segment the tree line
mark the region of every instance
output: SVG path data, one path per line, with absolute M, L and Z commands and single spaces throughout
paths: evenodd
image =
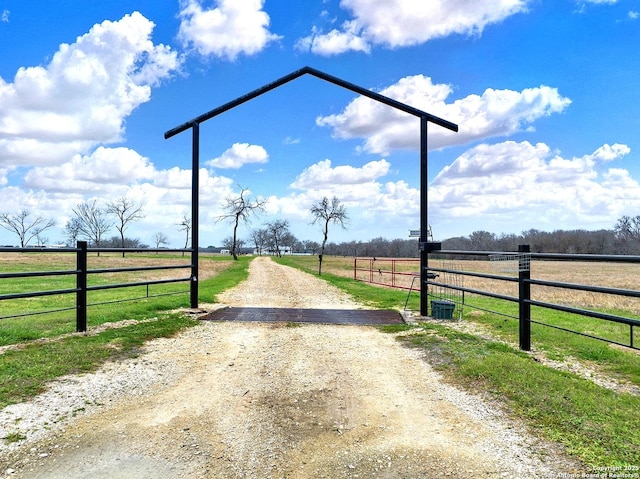
M 535 229 L 531 229 L 518 234 L 497 234 L 486 231 L 475 231 L 469 235 L 450 238 L 441 242 L 443 250 L 464 251 L 517 251 L 519 245 L 529 244 L 532 252 L 572 254 L 640 255 L 640 216 L 620 218 L 612 230 L 558 230 L 547 232 Z M 418 241 L 414 239 L 388 239 L 380 237 L 366 242 L 354 241 L 327 244 L 327 254 L 347 256 L 409 257 L 419 257 L 419 248 Z
M 329 225 L 334 223 L 346 229 L 348 218 L 346 209 L 338 198 L 324 198 L 311 206 L 312 223 L 320 223 L 322 227 L 322 242 L 298 239 L 290 230 L 289 220 L 283 219 L 274 220 L 250 232 L 248 238 L 241 239 L 238 234 L 239 223 L 249 223 L 251 217 L 264 211 L 266 201 L 259 198 L 251 199 L 247 189 L 241 188 L 239 196 L 227 198 L 222 205 L 224 212 L 217 220 L 231 222 L 233 234 L 224 240 L 222 247 L 229 250 L 236 260 L 239 253 L 253 252 L 260 254 L 304 253 L 320 255 L 396 257 L 419 257 L 419 247 L 417 239 L 388 239 L 379 237 L 366 241 L 328 242 Z M 550 232 L 532 229 L 516 234 L 497 234 L 482 230 L 474 231 L 468 236 L 453 237 L 442 241 L 442 249 L 464 251 L 517 251 L 518 245 L 529 244 L 532 252 L 576 254 L 640 254 L 640 215 L 619 217 L 612 230 L 557 230 Z M 142 206 L 126 197 L 120 197 L 101 206 L 94 201 L 80 203 L 73 208 L 73 215 L 64 227 L 66 245 L 74 247 L 78 239 L 87 240 L 92 247 L 149 248 L 136 238 L 128 238 L 125 233 L 130 224 L 145 217 Z M 16 235 L 21 247 L 27 247 L 34 239 L 38 247 L 50 243 L 45 233 L 56 224 L 52 219 L 33 215 L 27 209 L 16 213 L 0 213 L 0 226 Z M 184 215 L 176 225 L 185 235 L 185 250 L 190 245 L 191 219 Z M 159 248 L 169 243 L 165 233 L 158 232 L 153 235 L 154 248 Z M 115 227 L 118 235 L 107 235 Z
M 580 229 L 570 230 L 557 230 L 549 232 L 532 229 L 525 231 L 518 235 L 514 234 L 504 234 L 498 235 L 485 231 L 476 231 L 467 237 L 450 238 L 442 243 L 443 249 L 458 250 L 487 251 L 517 251 L 518 245 L 528 244 L 533 252 L 577 254 L 638 255 L 640 251 L 640 214 L 634 217 L 623 216 L 617 220 L 613 229 L 587 230 Z

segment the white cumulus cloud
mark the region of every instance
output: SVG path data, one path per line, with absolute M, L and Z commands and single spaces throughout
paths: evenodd
M 337 196 L 359 218 L 384 215 L 403 216 L 415 216 L 419 210 L 419 192 L 404 181 L 385 181 L 381 180 L 390 173 L 391 164 L 385 159 L 369 162 L 359 167 L 348 165 L 332 166 L 331 160 L 325 159 L 314 164 L 302 171 L 290 187 L 302 192 L 271 202 L 271 207 L 291 210 L 295 209 L 300 212 L 299 216 L 309 216 L 309 208 L 312 203 L 326 197 Z
M 247 143 L 235 143 L 220 156 L 206 162 L 206 165 L 213 168 L 228 169 L 238 169 L 247 164 L 263 164 L 268 162 L 269 156 L 265 148 L 259 145 L 251 145 Z
M 306 168 L 296 179 L 291 185 L 292 188 L 301 189 L 314 189 L 342 187 L 346 185 L 355 185 L 370 184 L 378 178 L 386 175 L 389 171 L 390 165 L 388 161 L 384 160 L 372 161 L 361 167 L 355 167 L 348 165 L 340 165 L 333 168 L 331 160 L 325 159 Z
M 43 189 L 48 192 L 66 191 L 78 193 L 82 192 L 87 193 L 102 191 L 109 185 L 126 185 L 137 181 L 152 180 L 155 175 L 155 169 L 148 159 L 142 156 L 133 150 L 124 147 L 116 148 L 109 148 L 99 147 L 89 155 L 76 155 L 68 162 L 58 166 L 35 167 L 25 175 L 25 186 L 29 188 Z
M 206 56 L 212 56 L 233 61 L 240 55 L 253 55 L 264 49 L 270 42 L 278 40 L 279 36 L 269 31 L 270 17 L 263 9 L 263 0 L 215 0 L 216 8 L 204 9 L 199 0 L 187 0 L 182 2 L 179 15 L 181 22 L 178 36 L 185 47 L 191 47 L 201 55 Z
M 570 103 L 569 99 L 561 96 L 555 88 L 544 86 L 517 91 L 488 89 L 481 95 L 471 95 L 449 103 L 445 102 L 452 92 L 451 85 L 434 84 L 430 78 L 422 75 L 416 75 L 403 78 L 395 84 L 382 90 L 381 94 L 459 125 L 459 133 L 454 133 L 439 127 L 432 127 L 429 131 L 429 147 L 435 149 L 458 144 L 465 144 L 475 140 L 512 134 L 523 129 L 540 117 L 563 111 Z M 347 105 L 341 113 L 317 118 L 317 125 L 332 127 L 334 137 L 346 139 L 365 138 L 363 149 L 368 152 L 385 155 L 396 149 L 417 149 L 419 145 L 419 121 L 412 116 L 365 97 L 358 97 Z
M 347 51 L 369 51 L 372 45 L 382 45 L 390 48 L 411 46 L 421 44 L 433 39 L 444 37 L 454 34 L 479 35 L 487 25 L 497 23 L 514 14 L 526 11 L 529 0 L 429 0 L 341 0 L 340 6 L 351 13 L 351 18 L 327 33 L 316 27 L 310 35 L 297 42 L 299 48 L 323 55 L 331 55 L 343 53 Z
M 472 220 L 479 217 L 502 227 L 503 232 L 518 232 L 518 226 L 529 224 L 553 229 L 558 224 L 582 224 L 586 229 L 590 225 L 615 220 L 630 204 L 640 208 L 640 184 L 631 178 L 626 170 L 604 167 L 607 163 L 622 158 L 631 151 L 624 145 L 603 145 L 593 153 L 574 158 L 565 158 L 552 152 L 546 144 L 508 141 L 492 145 L 482 144 L 467 151 L 439 173 L 429 189 L 430 210 L 434 223 L 461 219 Z
M 0 77 L 0 164 L 9 167 L 52 164 L 68 161 L 74 154 L 85 153 L 97 145 L 119 141 L 123 137 L 125 119 L 140 105 L 150 100 L 151 88 L 180 67 L 180 62 L 176 53 L 164 45 L 154 45 L 150 39 L 154 24 L 139 13 L 135 12 L 117 21 L 105 21 L 92 27 L 89 32 L 79 37 L 71 44 L 62 44 L 46 66 L 20 67 L 11 83 Z
M 366 53 L 370 53 L 371 47 L 367 40 L 361 36 L 356 22 L 345 22 L 340 30 L 334 29 L 325 34 L 315 27 L 310 36 L 302 38 L 296 42 L 296 48 L 304 51 L 308 50 L 320 55 L 329 56 L 350 51 L 358 51 Z

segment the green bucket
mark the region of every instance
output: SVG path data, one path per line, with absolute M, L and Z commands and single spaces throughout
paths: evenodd
M 432 317 L 435 319 L 446 319 L 450 320 L 453 316 L 453 312 L 455 308 L 455 304 L 450 301 L 435 301 L 431 301 L 431 305 Z

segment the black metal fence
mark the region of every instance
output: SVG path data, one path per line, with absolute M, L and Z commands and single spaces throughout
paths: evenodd
M 152 285 L 187 282 L 193 284 L 192 276 L 174 278 L 150 279 L 120 283 L 113 283 L 89 285 L 88 278 L 97 275 L 104 275 L 118 273 L 132 273 L 150 271 L 188 269 L 192 271 L 191 256 L 187 257 L 189 263 L 166 264 L 147 266 L 136 266 L 112 268 L 89 268 L 88 255 L 98 256 L 102 253 L 111 253 L 115 252 L 126 255 L 133 255 L 137 253 L 190 253 L 191 249 L 130 249 L 108 248 L 88 248 L 87 242 L 79 241 L 76 248 L 0 248 L 0 253 L 9 254 L 26 253 L 30 254 L 49 253 L 55 253 L 75 255 L 75 269 L 54 269 L 47 271 L 5 272 L 0 271 L 0 280 L 32 278 L 44 278 L 61 277 L 75 277 L 75 287 L 8 293 L 3 294 L 0 289 L 0 320 L 12 318 L 24 317 L 75 310 L 76 332 L 85 332 L 87 328 L 87 311 L 89 307 L 105 304 L 136 300 L 152 297 L 188 293 L 191 289 L 153 294 L 148 289 Z M 2 315 L 2 303 L 6 301 L 60 295 L 75 295 L 75 305 L 65 307 L 35 311 L 26 311 Z M 142 297 L 130 297 L 126 299 L 122 299 L 88 303 L 88 292 L 104 290 L 136 287 L 146 285 L 146 294 Z
M 616 255 L 589 255 L 530 253 L 528 245 L 521 245 L 518 252 L 470 251 L 454 251 L 442 250 L 431 254 L 428 271 L 439 276 L 426 281 L 426 288 L 450 289 L 462 292 L 461 308 L 464 305 L 480 310 L 484 308 L 472 304 L 473 300 L 465 293 L 497 299 L 517 304 L 518 315 L 509 314 L 502 311 L 485 309 L 485 311 L 510 318 L 517 319 L 519 323 L 519 343 L 521 350 L 531 350 L 531 325 L 535 324 L 568 332 L 634 349 L 640 349 L 634 336 L 640 326 L 640 320 L 631 313 L 627 315 L 611 314 L 595 308 L 591 309 L 537 299 L 532 299 L 532 292 L 539 288 L 548 288 L 608 295 L 621 298 L 640 298 L 640 291 L 599 285 L 589 285 L 537 279 L 531 276 L 531 265 L 533 261 L 543 260 L 557 262 L 590 262 L 640 264 L 640 256 Z M 532 307 L 572 314 L 582 317 L 594 318 L 628 327 L 628 341 L 617 340 L 555 324 L 545 320 L 542 313 L 539 318 L 532 318 Z M 440 277 L 447 277 L 451 275 L 517 284 L 517 296 L 467 287 L 439 281 Z M 431 266 L 438 259 L 449 259 L 453 265 L 455 259 L 489 259 L 500 268 L 504 264 L 512 274 L 496 274 Z

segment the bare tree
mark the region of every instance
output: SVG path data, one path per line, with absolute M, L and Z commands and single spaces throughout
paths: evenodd
M 636 240 L 640 239 L 640 215 L 634 217 L 630 217 L 625 215 L 619 218 L 614 228 L 617 237 L 624 240 L 630 240 L 628 239 Z
M 127 198 L 126 196 L 122 196 L 107 204 L 106 211 L 109 214 L 114 215 L 117 219 L 115 226 L 120 235 L 121 244 L 121 248 L 125 249 L 125 235 L 124 233 L 129 223 L 144 218 L 142 207 L 142 205 L 135 203 Z M 123 251 L 121 256 L 125 257 L 125 252 Z
M 314 254 L 319 250 L 320 246 L 316 241 L 310 240 L 305 240 L 303 241 L 304 247 L 306 252 L 310 251 L 313 255 Z
M 232 247 L 233 243 L 233 239 L 231 236 L 227 236 L 229 237 L 224 238 L 222 242 L 222 249 L 223 251 L 226 250 L 230 252 L 231 252 Z
M 154 234 L 153 239 L 155 246 L 156 250 L 157 249 L 161 247 L 161 245 L 165 245 L 168 244 L 168 238 L 165 234 L 161 232 L 158 232 Z
M 272 251 L 279 257 L 281 256 L 282 248 L 285 244 L 288 238 L 293 237 L 289 231 L 289 222 L 286 220 L 277 220 L 266 224 L 267 241 L 270 249 Z
M 496 242 L 496 235 L 487 231 L 477 230 L 472 232 L 469 238 L 471 242 L 471 250 L 478 251 L 485 251 L 490 250 L 492 245 Z
M 222 243 L 222 247 L 227 250 L 231 253 L 234 244 L 235 244 L 238 254 L 241 252 L 245 242 L 241 239 L 235 239 L 230 236 L 224 239 Z
M 254 245 L 255 249 L 259 256 L 261 256 L 267 243 L 268 234 L 266 229 L 259 229 L 251 232 L 251 239 Z
M 80 234 L 80 223 L 77 217 L 74 217 L 67 221 L 65 227 L 64 232 L 67 239 L 67 245 L 72 247 L 76 247 L 78 237 Z
M 322 225 L 323 239 L 319 256 L 319 270 L 318 274 L 321 275 L 322 265 L 322 260 L 328 236 L 329 223 L 339 224 L 344 230 L 345 224 L 348 220 L 348 216 L 345 207 L 335 195 L 331 201 L 325 196 L 320 202 L 313 204 L 310 210 L 314 217 L 312 224 L 320 221 Z
M 235 261 L 238 259 L 238 243 L 237 232 L 240 221 L 248 223 L 251 215 L 257 212 L 263 212 L 267 201 L 263 199 L 257 198 L 253 200 L 249 199 L 248 189 L 242 187 L 239 196 L 235 197 L 227 197 L 222 207 L 225 213 L 218 217 L 217 221 L 230 220 L 233 225 L 233 240 L 230 249 Z
M 143 243 L 139 238 L 135 238 L 127 237 L 125 240 L 125 248 L 142 249 L 147 249 L 150 247 Z M 103 247 L 110 248 L 121 248 L 121 239 L 118 235 L 114 235 L 109 238 L 102 241 Z
M 178 225 L 179 227 L 179 231 L 185 231 L 186 237 L 185 242 L 184 249 L 187 249 L 189 244 L 191 228 L 192 226 L 191 219 L 186 216 L 188 215 L 184 214 L 183 213 L 183 217 Z M 184 256 L 184 252 L 183 251 L 182 256 Z
M 77 228 L 77 237 L 82 236 L 90 240 L 98 249 L 101 245 L 103 237 L 111 228 L 113 224 L 109 220 L 106 210 L 98 207 L 95 200 L 91 203 L 85 202 L 79 204 L 72 209 L 75 215 L 73 227 Z
M 32 219 L 30 210 L 23 210 L 16 214 L 4 213 L 0 213 L 0 227 L 16 234 L 19 238 L 21 247 L 25 248 L 34 237 L 38 236 L 47 229 L 55 226 L 55 222 L 52 218 L 48 220 L 40 215 Z
M 38 247 L 44 247 L 49 242 L 49 238 L 42 235 L 42 230 L 37 230 L 35 234 L 36 240 Z
M 296 243 L 298 243 L 298 239 L 287 229 L 286 232 L 282 235 L 280 241 L 280 245 L 282 246 L 281 251 L 288 252 L 289 254 L 293 253 Z

